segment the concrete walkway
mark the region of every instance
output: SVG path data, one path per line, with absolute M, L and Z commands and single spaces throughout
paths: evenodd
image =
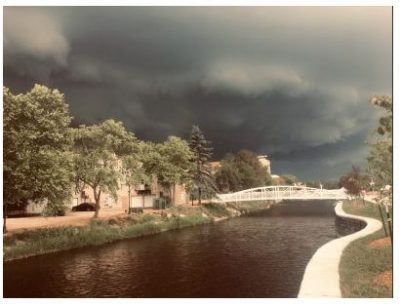
M 319 248 L 308 263 L 303 278 L 298 296 L 300 298 L 307 298 L 312 297 L 316 298 L 327 297 L 341 297 L 339 270 L 340 261 L 344 248 L 353 241 L 373 233 L 381 229 L 382 225 L 380 221 L 370 218 L 346 214 L 342 208 L 342 202 L 339 202 L 335 208 L 335 212 L 338 216 L 346 218 L 357 219 L 363 221 L 367 224 L 365 228 L 357 232 L 331 241 Z

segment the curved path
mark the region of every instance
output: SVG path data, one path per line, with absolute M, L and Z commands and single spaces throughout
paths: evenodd
M 344 248 L 353 241 L 373 233 L 381 229 L 382 225 L 380 221 L 370 218 L 348 214 L 343 211 L 342 206 L 342 202 L 338 202 L 335 208 L 336 215 L 340 217 L 355 219 L 363 221 L 367 224 L 363 229 L 355 233 L 331 241 L 319 248 L 308 263 L 303 278 L 298 296 L 302 298 L 307 297 L 341 297 L 339 270 L 340 261 Z

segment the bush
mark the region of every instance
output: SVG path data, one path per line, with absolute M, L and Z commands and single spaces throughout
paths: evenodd
M 215 216 L 221 217 L 230 215 L 230 213 L 226 208 L 224 205 L 215 203 L 206 203 L 208 204 L 203 204 L 202 207 L 211 214 Z
M 137 223 L 140 224 L 150 222 L 154 220 L 155 220 L 154 216 L 153 216 L 149 214 L 145 214 L 137 219 Z
M 143 213 L 143 208 L 130 208 L 130 212 L 133 213 L 138 213 L 136 214 Z
M 65 216 L 66 210 L 66 206 L 62 203 L 64 202 L 57 201 L 59 202 L 49 202 L 46 206 L 42 213 L 43 216 Z

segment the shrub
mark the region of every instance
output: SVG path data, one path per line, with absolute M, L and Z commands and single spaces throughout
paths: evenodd
M 63 202 L 59 201 L 54 201 L 56 202 L 49 202 L 46 206 L 42 213 L 43 216 L 65 216 L 66 211 L 66 207 Z
M 150 222 L 154 220 L 155 219 L 154 216 L 153 216 L 149 214 L 144 214 L 144 215 L 140 217 L 137 219 L 137 223 L 140 224 Z
M 136 214 L 143 213 L 143 208 L 130 208 L 130 212 L 133 213 L 138 213 Z
M 221 217 L 224 216 L 229 216 L 230 214 L 229 212 L 224 205 L 215 203 L 206 203 L 208 204 L 203 204 L 203 206 L 202 207 L 211 214 L 215 216 Z

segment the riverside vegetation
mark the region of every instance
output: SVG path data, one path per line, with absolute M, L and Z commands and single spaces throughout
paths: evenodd
M 234 203 L 221 204 L 211 203 L 195 206 L 181 205 L 172 207 L 161 212 L 157 212 L 152 214 L 133 214 L 111 218 L 106 220 L 93 219 L 88 225 L 77 227 L 70 226 L 66 227 L 45 228 L 13 233 L 4 236 L 3 243 L 3 250 L 4 261 L 22 258 L 42 254 L 87 246 L 93 246 L 108 243 L 119 240 L 154 234 L 169 230 L 216 222 L 220 220 L 242 215 L 261 210 L 267 209 L 271 206 L 272 202 L 253 202 L 249 203 L 241 202 L 240 204 Z
M 162 192 L 171 199 L 172 204 L 176 204 L 175 185 L 185 185 L 185 189 L 192 202 L 211 199 L 222 189 L 216 189 L 215 178 L 210 165 L 213 147 L 197 125 L 193 125 L 189 140 L 170 135 L 164 142 L 156 143 L 139 139 L 119 121 L 110 119 L 91 125 L 75 125 L 64 96 L 60 91 L 36 84 L 28 93 L 15 95 L 7 88 L 3 89 L 4 111 L 3 129 L 4 139 L 3 184 L 4 188 L 3 233 L 7 232 L 6 218 L 12 212 L 23 212 L 29 204 L 47 202 L 46 215 L 63 215 L 62 205 L 70 201 L 74 195 L 86 191 L 93 193 L 95 208 L 94 218 L 98 218 L 102 194 L 107 193 L 118 202 L 118 191 L 123 184 L 128 187 L 129 197 L 136 186 L 141 185 L 156 188 L 155 192 Z M 259 163 L 256 153 L 249 151 L 241 151 L 235 159 L 241 165 L 233 171 L 223 170 L 231 177 L 230 184 L 241 190 L 243 189 L 268 185 L 270 181 L 269 171 Z M 226 174 L 220 173 L 220 180 L 227 182 Z
M 385 238 L 385 233 L 383 227 L 382 229 L 368 236 L 354 241 L 347 246 L 343 253 L 340 264 L 340 281 L 343 297 L 392 297 L 392 246 L 388 238 Z M 343 208 L 346 213 L 373 218 L 381 220 L 379 212 L 378 206 L 369 202 L 353 202 L 347 201 L 343 203 Z M 375 242 L 379 246 L 372 246 Z M 387 225 L 387 221 L 383 224 Z

